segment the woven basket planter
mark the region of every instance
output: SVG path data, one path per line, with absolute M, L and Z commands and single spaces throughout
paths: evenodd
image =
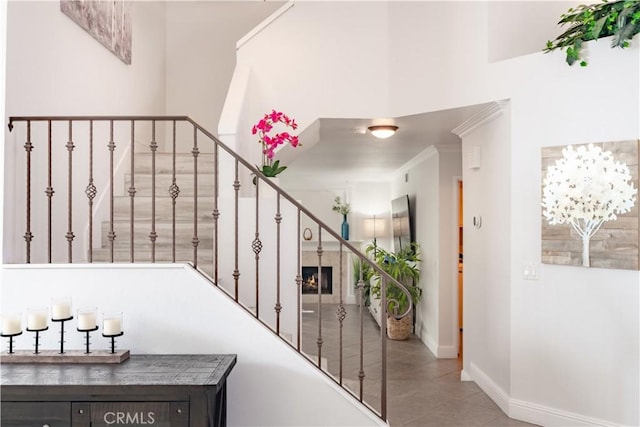
M 408 339 L 411 333 L 412 325 L 412 316 L 409 314 L 402 319 L 398 320 L 391 316 L 387 316 L 387 334 L 389 339 L 396 340 L 404 340 Z

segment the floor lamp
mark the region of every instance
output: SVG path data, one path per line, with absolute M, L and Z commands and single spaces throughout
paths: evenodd
M 373 218 L 369 218 L 365 219 L 365 233 L 365 237 L 373 239 L 374 253 L 374 260 L 377 254 L 377 236 L 383 236 L 385 232 L 385 222 L 384 218 L 377 217 L 373 214 Z

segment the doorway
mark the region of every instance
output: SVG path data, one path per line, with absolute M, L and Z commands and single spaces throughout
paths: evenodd
M 457 232 L 458 246 L 458 274 L 457 272 L 458 303 L 458 358 L 462 360 L 463 354 L 463 251 L 463 181 L 459 178 L 457 189 L 457 199 L 458 203 L 457 216 L 457 224 L 458 228 Z

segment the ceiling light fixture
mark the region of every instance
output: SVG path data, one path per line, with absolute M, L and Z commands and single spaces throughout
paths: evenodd
M 398 129 L 398 126 L 388 125 L 378 125 L 374 126 L 367 127 L 371 134 L 378 138 L 383 139 L 387 138 L 395 134 Z

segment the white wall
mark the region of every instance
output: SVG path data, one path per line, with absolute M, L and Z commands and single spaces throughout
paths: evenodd
M 392 199 L 409 194 L 410 209 L 413 216 L 415 231 L 414 239 L 420 246 L 421 265 L 420 263 L 421 275 L 420 286 L 423 291 L 422 299 L 416 308 L 416 332 L 436 356 L 438 351 L 438 319 L 440 315 L 439 305 L 440 285 L 439 253 L 440 237 L 438 226 L 440 218 L 438 185 L 439 181 L 439 157 L 436 149 L 432 147 L 427 149 L 421 161 L 406 168 L 401 168 L 401 172 L 392 183 Z M 404 181 L 404 174 L 408 172 L 408 182 Z
M 236 42 L 283 3 L 278 1 L 260 2 L 250 1 L 168 1 L 166 5 L 166 113 L 189 116 L 212 133 L 217 134 L 217 128 L 226 94 L 230 84 L 236 60 Z M 190 138 L 180 138 L 178 142 L 179 149 L 191 151 Z M 203 152 L 212 152 L 212 144 L 204 144 L 199 148 Z
M 26 2 L 12 1 L 8 3 L 7 22 L 6 114 L 10 116 L 39 115 L 160 114 L 164 113 L 165 59 L 164 27 L 165 13 L 164 4 L 155 2 L 135 2 L 132 7 L 133 17 L 132 65 L 126 65 L 59 10 L 59 2 Z M 5 132 L 5 176 L 12 178 L 5 181 L 4 262 L 24 262 L 25 202 L 24 166 L 26 157 L 23 147 L 26 138 L 24 130 L 17 127 L 12 133 Z M 32 180 L 33 188 L 34 217 L 42 218 L 47 206 L 44 191 L 47 185 L 46 148 L 46 126 L 38 129 L 34 126 L 32 138 L 34 159 Z M 83 166 L 73 178 L 75 186 L 73 229 L 75 236 L 74 259 L 84 259 L 84 246 L 82 241 L 87 222 L 87 199 L 83 192 L 88 182 L 87 166 Z M 57 253 L 63 254 L 66 261 L 66 241 L 63 236 L 67 229 L 67 174 L 59 174 L 54 181 L 54 230 L 65 230 L 54 237 L 59 243 Z M 53 126 L 54 143 L 53 164 L 55 169 L 67 167 L 67 152 L 64 146 L 68 139 L 66 124 L 60 123 Z M 88 131 L 86 125 L 76 127 L 74 134 L 74 165 L 88 164 Z M 46 256 L 46 244 L 42 244 L 46 234 L 46 224 L 34 227 L 34 245 L 40 243 L 40 250 L 34 250 L 34 259 L 44 260 Z M 96 161 L 95 169 L 98 197 L 107 190 L 107 163 Z M 116 139 L 116 161 L 126 156 L 126 148 L 130 143 L 126 129 L 123 136 Z M 107 157 L 106 141 L 95 141 L 96 160 Z M 148 144 L 148 138 L 140 135 L 138 145 Z
M 461 146 L 451 147 L 439 147 L 439 201 L 438 199 L 440 213 L 439 218 L 439 258 L 438 267 L 440 271 L 438 284 L 440 289 L 439 299 L 438 338 L 438 353 L 439 357 L 457 358 L 459 329 L 457 311 L 458 313 L 457 275 L 458 269 L 458 220 L 457 179 L 462 176 Z
M 246 43 L 238 50 L 237 65 L 250 67 L 251 78 L 246 116 L 252 124 L 274 108 L 294 116 L 303 130 L 319 117 L 387 117 L 389 110 L 389 94 L 385 83 L 389 78 L 386 64 L 389 46 L 387 12 L 389 5 L 385 2 L 368 2 L 364 9 L 359 2 L 298 2 L 276 20 Z M 245 127 L 238 134 L 242 144 L 252 150 L 246 152 L 240 151 L 256 164 L 259 160 L 259 149 L 256 138 L 250 134 L 251 126 Z M 371 90 L 372 84 L 384 90 Z M 313 105 L 312 109 L 300 107 L 304 105 Z M 348 34 L 349 43 L 345 43 L 345 34 Z
M 555 1 L 551 2 L 525 1 L 516 2 L 510 1 L 493 1 L 489 3 L 488 16 L 488 61 L 493 62 L 539 52 L 545 47 L 548 40 L 552 40 L 566 30 L 567 26 L 563 28 L 557 25 L 561 15 L 565 13 L 571 8 L 583 3 L 574 1 Z M 523 25 L 523 22 L 535 23 L 535 31 L 531 31 L 531 25 Z
M 511 196 L 510 161 L 511 145 L 509 112 L 507 106 L 505 111 L 466 134 L 462 135 L 464 199 L 463 224 L 464 259 L 463 282 L 464 330 L 463 335 L 464 347 L 464 372 L 471 375 L 475 381 L 481 382 L 482 375 L 489 377 L 502 396 L 509 396 L 511 384 L 511 342 L 510 327 L 511 305 Z M 481 166 L 477 169 L 470 169 L 468 161 L 470 154 L 478 145 L 481 150 Z M 499 405 L 506 411 L 508 406 L 498 400 Z M 481 220 L 481 227 L 473 226 Z
M 589 44 L 590 65 L 585 69 L 567 67 L 562 52 L 545 55 L 541 53 L 489 63 L 488 2 L 359 2 L 341 6 L 300 2 L 241 49 L 238 61 L 252 67 L 250 114 L 258 115 L 276 105 L 301 117 L 302 128 L 320 117 L 378 117 L 385 111 L 393 117 L 511 98 L 509 121 L 494 123 L 487 134 L 472 135 L 487 144 L 489 157 L 481 161 L 495 167 L 495 172 L 480 169 L 478 177 L 465 172 L 465 197 L 477 198 L 477 211 L 484 217 L 484 227 L 476 232 L 476 250 L 465 248 L 465 267 L 476 262 L 476 282 L 467 268 L 465 287 L 486 291 L 477 299 L 465 298 L 465 329 L 472 328 L 465 351 L 465 373 L 477 382 L 513 416 L 544 424 L 559 425 L 589 423 L 638 425 L 640 396 L 638 272 L 541 266 L 539 282 L 522 281 L 523 264 L 540 262 L 540 146 L 566 143 L 638 138 L 640 131 L 638 97 L 639 56 L 637 44 L 626 50 L 610 50 L 607 40 Z M 299 40 L 307 45 L 304 51 L 296 50 L 296 64 L 290 68 L 281 49 L 269 63 L 267 56 L 279 40 Z M 381 38 L 379 28 L 386 28 L 387 35 L 377 51 L 388 49 L 388 64 L 384 65 L 385 54 L 378 54 L 375 69 L 370 64 L 372 42 Z M 359 93 L 361 87 L 379 87 L 389 98 L 371 99 L 370 92 Z M 533 32 L 539 27 L 531 20 L 542 15 L 530 14 L 525 27 Z M 330 33 L 319 47 L 314 37 L 323 30 Z M 613 75 L 616 81 L 625 83 L 625 90 L 610 88 Z M 293 79 L 303 73 L 306 79 Z M 280 61 L 288 66 L 274 66 Z
M 456 358 L 458 353 L 457 332 L 457 268 L 457 210 L 455 178 L 461 176 L 461 158 L 460 145 L 455 146 L 433 146 L 426 150 L 418 157 L 399 169 L 396 177 L 392 183 L 392 199 L 408 194 L 415 227 L 415 241 L 419 243 L 421 248 L 421 278 L 420 285 L 423 290 L 423 297 L 416 310 L 416 333 L 437 357 L 446 358 Z M 409 181 L 404 182 L 406 173 Z
M 5 77 L 6 63 L 6 31 L 0 31 L 0 117 L 5 117 L 5 85 L 6 81 Z M 5 179 L 4 172 L 4 159 L 5 155 L 4 150 L 0 150 L 0 170 L 3 170 L 0 174 L 0 200 L 4 200 L 4 183 Z M 6 28 L 7 14 L 7 3 L 3 2 L 0 6 L 0 28 Z M 4 225 L 0 226 L 0 254 L 4 254 Z M 4 206 L 0 211 L 0 224 L 5 224 L 4 223 Z M 6 142 L 3 134 L 3 147 Z
M 227 380 L 227 394 L 228 425 L 233 426 L 379 426 L 386 425 L 296 352 L 239 307 L 226 295 L 189 267 L 176 266 L 121 265 L 116 268 L 89 266 L 82 267 L 63 265 L 43 268 L 22 266 L 4 267 L 2 271 L 1 306 L 3 313 L 33 306 L 48 306 L 52 297 L 71 296 L 74 309 L 84 305 L 98 306 L 99 312 L 123 311 L 124 335 L 117 339 L 118 348 L 131 350 L 131 354 L 198 354 L 202 353 L 237 354 L 237 363 Z M 51 325 L 49 330 L 42 334 L 43 349 L 58 349 L 56 328 Z M 66 335 L 66 349 L 81 349 L 83 335 L 69 331 Z M 16 349 L 30 348 L 33 337 L 28 332 L 16 338 Z M 95 349 L 107 349 L 107 343 L 97 331 L 92 338 Z M 331 411 L 319 411 L 318 407 L 331 408 Z M 153 304 L 149 304 L 150 295 L 154 295 Z
M 640 425 L 640 349 L 640 274 L 636 271 L 582 268 L 548 265 L 540 265 L 540 281 L 525 281 L 522 277 L 523 263 L 540 262 L 540 194 L 541 178 L 540 147 L 562 145 L 570 143 L 638 139 L 640 123 L 640 100 L 639 93 L 640 55 L 637 43 L 627 50 L 610 49 L 608 39 L 589 44 L 590 65 L 585 68 L 570 68 L 563 63 L 564 54 L 520 58 L 514 61 L 510 70 L 504 69 L 497 78 L 518 75 L 522 77 L 513 82 L 514 94 L 511 104 L 512 147 L 511 152 L 511 324 L 512 358 L 511 397 L 522 402 L 531 402 L 559 410 L 560 420 L 544 419 L 525 403 L 516 410 L 548 425 L 566 425 L 568 415 L 578 414 L 593 423 L 629 425 Z M 615 102 L 611 102 L 607 86 L 598 84 L 610 77 L 612 72 L 628 85 L 624 91 L 616 91 Z

